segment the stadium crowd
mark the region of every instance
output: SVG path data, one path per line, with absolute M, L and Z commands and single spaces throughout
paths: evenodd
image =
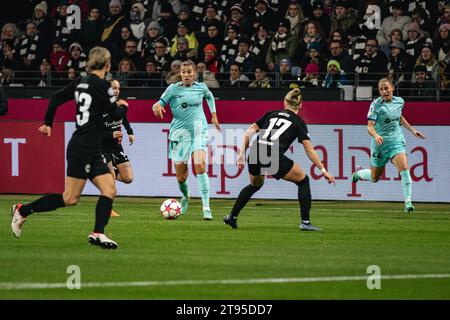
M 1 40 L 0 68 L 5 85 L 19 84 L 34 86 L 62 85 L 86 72 L 86 57 L 92 47 L 99 45 L 109 48 L 113 58 L 112 76 L 120 80 L 122 86 L 161 87 L 173 82 L 182 62 L 189 59 L 198 64 L 200 81 L 204 81 L 208 87 L 244 87 L 269 88 L 317 87 L 334 88 L 354 83 L 356 74 L 360 84 L 374 84 L 383 75 L 387 75 L 404 90 L 414 87 L 414 95 L 435 100 L 436 89 L 450 89 L 450 40 L 450 0 L 424 0 L 291 0 L 36 0 L 3 0 L 0 14 Z M 79 7 L 80 26 L 76 26 L 77 13 L 73 14 L 73 6 Z

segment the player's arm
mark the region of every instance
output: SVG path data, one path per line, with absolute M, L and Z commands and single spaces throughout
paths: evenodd
M 211 122 L 215 125 L 216 129 L 220 132 L 221 130 L 216 111 L 215 99 L 212 93 L 206 85 L 204 85 L 205 87 L 205 93 L 204 98 L 205 98 L 211 113 L 212 117 Z
M 410 125 L 406 119 L 402 116 L 401 115 L 400 121 L 400 125 L 404 127 L 408 130 L 417 138 L 421 139 L 425 139 L 425 135 L 419 131 L 414 128 L 414 127 Z
M 127 132 L 130 145 L 132 145 L 134 143 L 135 139 L 133 130 L 126 115 L 123 117 L 123 121 L 122 123 Z
M 251 140 L 254 134 L 256 134 L 259 130 L 259 126 L 255 123 L 254 123 L 245 131 L 241 147 L 238 154 L 237 163 L 238 167 L 241 169 L 244 167 L 245 163 L 245 159 L 246 151 L 248 148 Z
M 373 137 L 376 142 L 377 145 L 379 145 L 383 144 L 384 140 L 382 139 L 384 138 L 379 135 L 378 134 L 375 129 L 375 121 L 371 120 L 369 120 L 368 123 L 367 128 L 368 126 L 368 131 L 369 135 Z
M 77 85 L 78 85 L 80 78 L 78 78 L 65 87 L 61 89 L 51 96 L 47 110 L 45 116 L 44 124 L 38 128 L 39 132 L 47 136 L 51 136 L 51 127 L 52 127 L 57 108 L 62 105 L 66 102 L 74 98 L 74 93 Z
M 158 119 L 163 119 L 163 113 L 165 113 L 166 112 L 164 107 L 168 104 L 170 104 L 173 98 L 173 92 L 174 84 L 171 84 L 165 91 L 161 96 L 160 98 L 152 107 L 154 114 Z
M 314 147 L 309 139 L 306 139 L 301 142 L 304 148 L 305 152 L 308 157 L 315 165 L 315 166 L 319 168 L 326 179 L 327 179 L 328 183 L 332 183 L 335 184 L 335 180 L 333 176 L 328 172 L 322 163 L 315 150 L 314 151 Z

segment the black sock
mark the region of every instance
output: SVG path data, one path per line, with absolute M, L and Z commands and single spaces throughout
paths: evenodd
M 110 213 L 112 209 L 113 200 L 112 199 L 105 196 L 100 196 L 97 203 L 96 208 L 96 215 L 94 231 L 96 233 L 104 233 L 105 226 L 107 225 L 110 217 Z
M 240 214 L 239 213 L 245 206 L 253 195 L 255 193 L 263 186 L 254 186 L 250 184 L 248 185 L 242 189 L 233 207 L 231 212 L 231 216 L 236 217 Z
M 56 210 L 57 208 L 64 207 L 65 205 L 62 194 L 47 194 L 29 204 L 22 206 L 19 211 L 22 216 L 26 217 L 30 215 L 35 212 L 43 212 Z
M 298 187 L 298 199 L 300 206 L 301 219 L 305 222 L 309 222 L 310 220 L 311 197 L 311 192 L 309 178 L 310 177 L 306 176 L 305 177 L 302 181 L 295 183 Z

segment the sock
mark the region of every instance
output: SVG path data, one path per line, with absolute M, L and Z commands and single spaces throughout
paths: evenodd
M 179 188 L 183 195 L 183 196 L 188 197 L 189 192 L 189 188 L 188 185 L 187 180 L 182 183 L 178 182 L 178 184 Z
M 254 186 L 250 184 L 249 184 L 241 190 L 237 199 L 232 209 L 231 214 L 232 217 L 236 217 L 238 216 L 240 212 L 245 206 L 253 195 L 255 193 L 260 189 L 261 189 L 262 185 L 260 186 Z
M 209 207 L 209 179 L 207 173 L 202 173 L 204 174 L 197 174 L 198 184 L 199 182 L 199 188 L 201 195 L 203 207 L 203 210 L 210 210 Z
M 65 205 L 62 194 L 47 194 L 31 203 L 26 205 L 22 206 L 19 211 L 22 216 L 26 217 L 30 215 L 35 212 L 43 212 L 56 210 L 57 208 L 64 207 Z
M 310 218 L 311 198 L 311 193 L 310 186 L 309 177 L 306 175 L 304 179 L 302 181 L 295 183 L 298 187 L 298 199 L 300 206 L 300 210 L 301 218 L 302 222 L 307 224 L 310 223 Z
M 412 191 L 412 181 L 409 170 L 407 169 L 400 172 L 402 187 L 405 203 L 411 201 Z
M 110 213 L 112 209 L 113 200 L 112 199 L 105 196 L 100 196 L 97 203 L 96 208 L 96 216 L 94 230 L 95 233 L 104 233 L 104 229 L 105 227 L 108 223 L 110 217 Z
M 358 177 L 362 180 L 369 181 L 371 181 L 371 170 L 369 169 L 363 169 L 356 172 Z

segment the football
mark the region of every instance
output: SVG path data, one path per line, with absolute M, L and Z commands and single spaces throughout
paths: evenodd
M 161 215 L 166 219 L 175 219 L 179 217 L 181 212 L 181 206 L 179 202 L 177 200 L 173 199 L 168 199 L 163 202 L 163 203 L 160 208 Z

